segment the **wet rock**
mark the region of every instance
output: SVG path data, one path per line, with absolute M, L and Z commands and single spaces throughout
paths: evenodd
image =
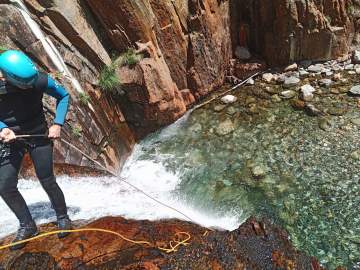
M 220 105 L 216 105 L 214 108 L 214 111 L 217 112 L 219 112 L 223 110 L 226 106 L 227 105 L 222 104 L 218 104 Z
M 211 230 L 189 222 L 172 219 L 151 222 L 146 220 L 129 220 L 119 217 L 106 217 L 90 222 L 75 223 L 76 228 L 99 228 L 108 229 L 122 234 L 130 239 L 150 241 L 150 245 L 145 244 L 141 245 L 128 242 L 111 234 L 88 232 L 71 233 L 66 239 L 60 241 L 55 237 L 42 238 L 27 245 L 24 249 L 14 252 L 3 250 L 0 254 L 0 265 L 6 265 L 6 269 L 30 269 L 34 270 L 47 269 L 67 270 L 74 269 L 90 270 L 95 269 L 145 269 L 149 270 L 168 269 L 214 269 L 219 270 L 242 269 L 287 269 L 283 267 L 290 261 L 294 269 L 312 269 L 312 265 L 319 262 L 304 253 L 296 250 L 292 245 L 286 232 L 280 228 L 265 220 L 258 221 L 252 216 L 235 231 Z M 168 253 L 161 251 L 156 247 L 170 247 L 169 243 L 175 239 L 184 240 L 188 237 L 177 232 L 187 232 L 191 237 L 187 246 L 180 246 L 178 252 Z M 55 229 L 54 224 L 46 224 L 41 227 L 42 232 Z M 226 184 L 218 183 L 220 189 L 226 188 Z M 202 268 L 203 264 L 211 267 Z M 6 243 L 11 239 L 7 238 Z
M 290 103 L 293 108 L 297 110 L 303 110 L 305 106 L 305 102 L 304 101 L 299 99 L 294 99 L 296 100 L 291 100 L 291 103 Z
M 284 69 L 284 72 L 294 71 L 298 69 L 298 65 L 295 63 L 292 64 L 288 66 Z
M 251 96 L 248 96 L 245 100 L 245 104 L 248 105 L 254 103 L 256 103 L 256 98 Z
M 360 85 L 355 85 L 357 86 L 353 86 L 349 91 L 349 93 L 356 96 L 360 96 Z
M 233 103 L 237 101 L 237 97 L 236 97 L 232 95 L 227 95 L 223 97 L 222 96 L 221 101 L 225 104 L 229 104 Z
M 260 165 L 256 165 L 258 166 L 254 166 L 251 171 L 252 172 L 252 176 L 256 179 L 262 179 L 266 176 L 267 170 L 266 168 Z
M 287 91 L 283 91 L 280 93 L 280 97 L 286 99 L 290 99 L 294 97 L 295 97 L 296 93 L 295 91 L 291 90 L 285 90 Z
M 351 119 L 351 122 L 352 124 L 360 126 L 360 116 L 359 118 L 355 118 Z
M 327 112 L 331 115 L 337 116 L 341 116 L 345 114 L 346 114 L 347 110 L 347 108 L 340 106 L 342 105 L 338 105 L 333 107 L 332 107 L 327 110 Z
M 273 74 L 269 73 L 264 73 L 262 76 L 263 81 L 267 82 L 268 83 L 272 82 L 275 78 Z
M 258 72 L 262 71 L 266 69 L 266 63 L 261 61 L 256 62 L 244 63 L 238 61 L 234 63 L 233 72 L 235 76 L 241 79 L 245 79 L 254 74 Z
M 230 115 L 234 115 L 237 111 L 234 107 L 230 106 L 232 107 L 227 108 L 226 113 Z
M 310 101 L 314 98 L 314 94 L 312 94 L 316 91 L 315 88 L 308 84 L 304 85 L 303 85 L 300 90 L 301 94 L 301 96 L 300 94 L 302 100 L 306 101 Z
M 320 129 L 325 130 L 323 131 L 328 131 L 332 126 L 331 121 L 329 119 L 325 118 L 320 118 L 319 121 L 319 125 Z
M 230 119 L 228 119 L 223 122 L 221 122 L 217 128 L 215 130 L 218 135 L 222 136 L 227 135 L 231 133 L 235 130 L 235 127 L 233 123 Z
M 300 65 L 305 68 L 308 68 L 310 65 L 311 67 L 312 61 L 310 60 L 304 60 L 300 62 Z
M 285 88 L 289 88 L 294 87 L 300 83 L 300 79 L 294 76 L 290 76 L 292 77 L 287 77 L 284 82 L 283 87 Z
M 354 160 L 360 160 L 360 150 L 357 150 L 351 153 L 351 158 Z
M 235 51 L 235 56 L 240 60 L 247 60 L 251 58 L 251 55 L 248 49 L 249 48 L 238 46 Z
M 192 91 L 188 89 L 184 89 L 180 91 L 182 97 L 187 108 L 189 108 L 196 102 L 195 98 L 191 92 Z
M 319 116 L 323 115 L 323 112 L 317 108 L 312 104 L 306 104 L 305 107 L 305 111 L 308 115 L 313 116 Z
M 328 88 L 331 87 L 332 83 L 333 85 L 333 81 L 330 79 L 324 78 L 326 79 L 322 79 L 319 81 L 319 85 L 322 87 Z

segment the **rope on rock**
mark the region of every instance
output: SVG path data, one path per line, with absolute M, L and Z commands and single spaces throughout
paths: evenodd
M 176 232 L 175 237 L 181 238 L 179 237 L 185 234 L 186 238 L 182 240 L 178 239 L 175 239 L 169 242 L 169 248 L 166 248 L 154 245 L 147 241 L 139 241 L 130 239 L 117 232 L 111 230 L 98 228 L 81 228 L 83 229 L 62 230 L 58 230 L 44 233 L 27 239 L 0 246 L 0 250 L 2 250 L 19 244 L 26 243 L 30 242 L 56 234 L 61 233 L 90 232 L 99 232 L 111 234 L 115 235 L 121 238 L 125 241 L 135 244 L 152 246 L 164 252 L 169 253 L 176 252 L 178 247 L 182 245 L 185 246 L 189 245 L 189 242 L 191 238 L 190 234 L 186 232 Z
M 251 79 L 267 71 L 259 71 L 244 80 L 238 84 L 227 90 L 215 96 L 209 100 L 206 101 L 200 104 L 195 106 L 193 110 L 193 111 L 198 109 L 206 105 L 228 93 L 232 91 L 233 91 L 247 82 Z

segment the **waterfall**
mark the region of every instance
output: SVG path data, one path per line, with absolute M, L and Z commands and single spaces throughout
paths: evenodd
M 77 79 L 73 76 L 67 67 L 61 55 L 50 39 L 44 35 L 37 23 L 31 18 L 30 13 L 24 4 L 21 0 L 10 0 L 11 3 L 19 10 L 23 17 L 35 36 L 40 40 L 43 46 L 45 51 L 52 61 L 58 70 L 60 72 L 68 79 L 70 80 L 74 88 L 79 94 L 84 92 L 80 84 Z

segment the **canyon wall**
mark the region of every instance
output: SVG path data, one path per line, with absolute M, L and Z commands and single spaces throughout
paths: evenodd
M 0 0 L 0 46 L 23 50 L 32 57 L 41 70 L 50 73 L 68 88 L 72 98 L 71 108 L 64 130 L 64 137 L 111 170 L 119 170 L 137 140 L 158 129 L 173 122 L 180 117 L 196 102 L 221 86 L 229 73 L 234 51 L 239 42 L 239 30 L 241 25 L 246 25 L 248 38 L 247 45 L 252 53 L 266 60 L 269 65 L 284 65 L 294 61 L 307 60 L 324 60 L 347 55 L 352 45 L 359 43 L 358 28 L 359 23 L 358 0 L 309 0 L 305 1 L 285 0 L 264 1 L 260 0 L 176 0 L 168 1 L 146 0 L 117 0 L 109 1 L 87 0 L 23 0 L 29 14 L 38 24 L 41 30 L 58 50 L 69 70 L 80 83 L 83 94 L 61 73 L 45 51 L 43 44 L 33 33 L 16 7 L 15 1 Z M 135 65 L 120 65 L 115 71 L 122 84 L 113 91 L 107 91 L 99 86 L 99 78 L 102 70 L 113 63 L 114 59 L 131 48 L 143 56 Z M 62 169 L 68 166 L 93 166 L 87 158 L 62 143 L 56 143 L 55 161 Z M 54 113 L 54 101 L 47 99 L 45 108 L 50 121 Z

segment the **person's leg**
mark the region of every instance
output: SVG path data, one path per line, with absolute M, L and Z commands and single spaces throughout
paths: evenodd
M 2 198 L 9 207 L 14 213 L 20 222 L 20 226 L 16 236 L 12 243 L 27 239 L 37 234 L 37 228 L 35 223 L 33 220 L 25 201 L 20 193 L 17 188 L 18 179 L 18 175 L 23 157 L 24 153 L 24 147 L 20 144 L 15 143 L 11 145 L 9 155 L 3 155 L 0 159 L 0 194 Z M 17 244 L 11 247 L 10 246 L 10 250 L 15 250 L 23 248 L 27 243 L 23 243 L 21 244 Z
M 29 224 L 33 224 L 33 220 L 30 213 L 25 201 L 19 191 L 17 187 L 18 179 L 18 175 L 24 154 L 24 151 L 19 145 L 11 144 L 9 156 L 0 159 L 0 195 L 5 202 L 8 206 L 13 212 L 19 220 L 21 226 Z
M 43 143 L 38 145 L 34 143 L 34 146 L 29 148 L 29 152 L 34 165 L 37 176 L 39 179 L 42 186 L 48 195 L 52 205 L 56 213 L 58 219 L 62 218 L 67 217 L 67 209 L 65 200 L 64 195 L 62 191 L 56 181 L 53 171 L 53 147 L 50 141 L 47 143 Z

